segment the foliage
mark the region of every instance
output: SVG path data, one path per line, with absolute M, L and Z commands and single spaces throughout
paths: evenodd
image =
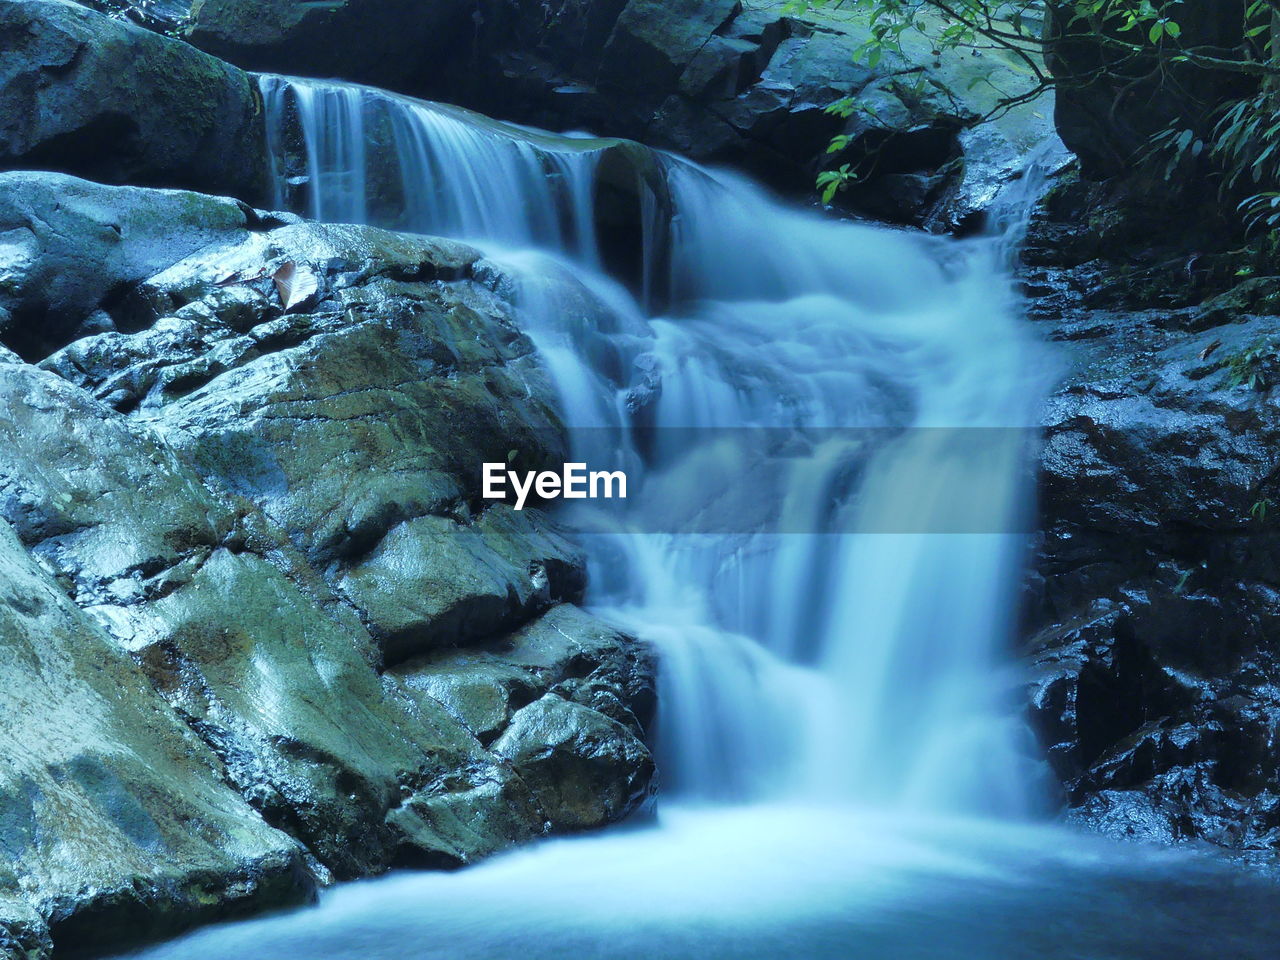
M 1121 86 L 1149 80 L 1176 87 L 1178 66 L 1237 75 L 1255 88 L 1242 98 L 1213 105 L 1209 118 L 1187 117 L 1153 137 L 1146 159 L 1165 179 L 1211 173 L 1226 196 L 1239 197 L 1244 188 L 1252 188 L 1240 208 L 1247 223 L 1280 230 L 1280 0 L 1246 0 L 1241 31 L 1243 42 L 1231 50 L 1205 45 L 1185 35 L 1177 14 L 1192 0 L 1056 0 L 1066 30 L 1083 30 L 1103 53 L 1101 66 L 1080 75 L 1051 74 L 1045 65 L 1046 42 L 1041 33 L 1045 3 L 1040 0 L 790 0 L 789 9 L 798 13 L 817 8 L 838 8 L 866 17 L 872 35 L 853 55 L 872 69 L 892 54 L 902 55 L 907 42 L 926 41 L 936 57 L 951 50 L 997 51 L 1018 61 L 1035 81 L 1027 91 L 1000 100 L 996 112 L 1033 99 L 1052 86 L 1112 81 Z M 833 196 L 850 178 L 832 179 L 832 171 L 822 176 L 823 194 Z
M 824 203 L 831 204 L 837 192 L 843 189 L 850 183 L 857 179 L 857 175 L 851 168 L 851 164 L 846 163 L 833 170 L 823 171 L 818 174 L 817 183 Z
M 1253 391 L 1265 391 L 1272 385 L 1277 365 L 1280 361 L 1275 344 L 1267 340 L 1261 340 L 1243 351 L 1226 358 L 1225 365 L 1227 370 L 1226 385 L 1231 388 L 1244 386 Z

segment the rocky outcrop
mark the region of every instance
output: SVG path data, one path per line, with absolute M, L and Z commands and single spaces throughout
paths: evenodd
M 842 206 L 877 219 L 953 229 L 991 204 L 1000 189 L 1021 171 L 1027 153 L 1054 135 L 1049 121 L 1036 113 L 1048 104 L 1019 108 L 996 122 L 972 126 L 996 104 L 996 89 L 1009 93 L 1023 89 L 1027 81 L 998 61 L 954 51 L 937 56 L 926 44 L 908 39 L 904 57 L 889 53 L 873 67 L 856 61 L 855 52 L 872 37 L 867 13 L 833 7 L 797 16 L 784 2 L 745 4 L 724 0 L 691 0 L 678 4 L 644 0 L 607 4 L 565 0 L 556 4 L 488 3 L 477 49 L 478 69 L 452 73 L 441 94 L 489 112 L 557 129 L 586 128 L 675 150 L 702 162 L 733 165 L 792 195 L 811 196 L 816 172 L 848 163 L 859 179 L 837 199 Z M 826 109 L 847 97 L 854 106 L 847 118 Z M 847 138 L 836 153 L 827 152 L 835 136 Z
M 1153 237 L 1180 243 L 1181 233 L 1126 215 L 1082 184 L 1067 183 L 1052 195 L 1046 220 L 1036 225 L 1029 257 L 1032 316 L 1061 350 L 1070 372 L 1047 408 L 1041 493 L 1045 524 L 1030 595 L 1031 716 L 1065 785 L 1072 818 L 1111 833 L 1160 840 L 1202 839 L 1242 850 L 1274 851 L 1280 843 L 1280 664 L 1274 626 L 1280 613 L 1275 510 L 1280 419 L 1272 393 L 1280 367 L 1280 279 L 1232 277 L 1243 266 L 1239 255 L 1190 255 L 1175 246 L 1150 248 Z M 1135 243 L 1118 243 L 1117 223 Z M 1064 230 L 1077 236 L 1073 243 L 1060 242 Z
M 85 745 L 46 756 L 66 804 L 34 808 L 65 823 L 101 806 L 105 825 L 154 853 L 170 842 L 169 821 L 186 822 L 190 845 L 154 855 L 175 873 L 133 878 L 129 847 L 102 832 L 119 855 L 69 845 L 52 829 L 34 846 L 22 815 L 0 819 L 0 841 L 15 852 L 15 878 L 0 883 L 37 908 L 61 946 L 91 927 L 105 938 L 126 931 L 142 902 L 181 923 L 203 917 L 184 897 L 218 914 L 240 902 L 254 907 L 306 893 L 308 878 L 357 877 L 400 864 L 457 865 L 547 833 L 601 825 L 629 814 L 648 798 L 653 764 L 642 740 L 652 707 L 653 666 L 643 649 L 570 605 L 584 585 L 579 554 L 545 515 L 479 501 L 479 463 L 516 456 L 536 466 L 560 443 L 544 376 L 491 267 L 465 246 L 362 228 L 244 218 L 238 205 L 148 190 L 102 187 L 54 174 L 0 174 L 0 195 L 20 194 L 34 219 L 48 222 L 65 195 L 149 224 L 181 201 L 228 214 L 220 225 L 204 219 L 201 249 L 98 304 L 100 332 L 78 338 L 32 366 L 10 352 L 0 366 L 0 514 L 9 524 L 16 615 L 47 620 L 4 635 L 16 668 L 66 680 L 41 700 L 86 724 Z M 121 231 L 118 263 L 149 263 L 156 235 Z M 58 623 L 69 639 L 29 652 L 20 640 Z M 29 717 L 16 707 L 0 713 L 4 737 L 20 742 Z M 171 222 L 173 250 L 198 245 L 181 220 Z M 95 216 L 57 220 L 61 233 L 96 229 Z M 69 258 L 63 269 L 96 274 L 101 262 Z M 185 765 L 165 759 L 166 736 L 189 754 Z M 215 805 L 241 832 L 222 840 Z M 107 684 L 120 719 L 96 704 Z M 142 742 L 149 771 L 127 766 Z M 87 886 L 59 885 L 61 876 L 97 878 Z M 136 787 L 149 820 L 127 799 Z M 29 692 L 29 679 L 2 688 Z
M 323 3 L 301 3 L 296 0 L 197 0 L 191 5 L 190 22 L 186 34 L 192 43 L 213 54 L 248 69 L 316 77 L 331 77 L 411 92 L 420 79 L 454 56 L 475 29 L 476 0 L 340 0 Z
M 565 0 L 555 5 L 500 2 L 487 4 L 475 69 L 453 73 L 439 94 L 494 114 L 557 129 L 585 128 L 675 150 L 702 162 L 736 166 L 788 194 L 811 198 L 817 171 L 848 163 L 859 179 L 836 200 L 848 209 L 879 219 L 954 229 L 990 204 L 1003 185 L 1020 172 L 1026 153 L 1053 133 L 1050 123 L 1029 107 L 975 130 L 970 125 L 994 105 L 993 86 L 1018 90 L 1026 82 L 998 63 L 957 53 L 936 58 L 926 45 L 886 57 L 872 68 L 855 60 L 855 51 L 872 36 L 866 13 L 835 8 L 794 16 L 781 1 L 743 5 L 729 0 L 691 0 L 678 4 L 641 0 L 606 5 Z M 847 119 L 826 109 L 846 97 L 855 105 Z M 827 150 L 835 136 L 848 138 L 834 155 Z
M 400 92 L 458 103 L 498 117 L 557 130 L 586 130 L 672 149 L 699 161 L 737 166 L 785 192 L 811 198 L 818 170 L 848 163 L 859 177 L 838 203 L 873 218 L 951 229 L 972 221 L 1021 170 L 1027 153 L 1052 133 L 1047 104 L 1023 105 L 993 124 L 970 126 L 995 105 L 997 94 L 1021 91 L 1027 82 L 1001 62 L 951 51 L 937 59 L 926 45 L 887 57 L 873 68 L 854 62 L 854 51 L 871 36 L 866 14 L 835 9 L 794 17 L 780 1 L 743 6 L 735 0 L 611 0 L 607 2 L 498 0 L 413 7 L 385 0 L 319 5 L 279 3 L 280 16 L 264 16 L 260 5 L 233 0 L 208 0 L 194 7 L 191 42 L 252 69 L 374 82 Z M 432 34 L 412 57 L 384 53 L 384 46 L 412 41 L 424 29 Z M 846 97 L 857 105 L 847 119 L 826 109 Z M 431 54 L 442 35 L 451 38 L 451 49 Z M 848 138 L 836 154 L 827 151 L 836 135 Z
M 63 171 L 104 182 L 188 188 L 237 196 L 253 202 L 265 197 L 266 169 L 261 100 L 249 75 L 184 43 L 62 0 L 0 0 L 0 169 L 46 169 Z

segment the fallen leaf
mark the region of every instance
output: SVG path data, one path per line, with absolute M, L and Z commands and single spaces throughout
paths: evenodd
M 319 291 L 319 282 L 316 274 L 304 265 L 300 265 L 292 261 L 286 261 L 277 269 L 272 278 L 285 310 L 287 312 L 305 303 Z
M 1199 354 L 1199 359 L 1202 361 L 1207 360 L 1211 354 L 1217 350 L 1222 345 L 1222 341 L 1220 339 L 1216 339 L 1204 348 Z

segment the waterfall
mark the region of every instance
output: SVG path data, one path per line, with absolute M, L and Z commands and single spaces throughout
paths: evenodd
M 322 219 L 364 222 L 469 241 L 505 270 L 524 325 L 554 377 L 577 459 L 630 471 L 632 497 L 606 514 L 586 506 L 574 517 L 590 554 L 592 608 L 656 645 L 661 663 L 658 749 L 668 803 L 814 802 L 932 813 L 1016 816 L 1034 806 L 1033 751 L 1008 697 L 1018 679 L 1004 662 L 1029 509 L 1028 430 L 1046 383 L 1045 359 L 1023 328 L 998 237 L 961 243 L 823 217 L 784 206 L 741 178 L 620 141 L 552 135 L 353 85 L 263 76 L 278 203 Z

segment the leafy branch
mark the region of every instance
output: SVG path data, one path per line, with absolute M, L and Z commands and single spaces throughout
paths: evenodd
M 889 54 L 906 55 L 906 45 L 923 42 L 936 58 L 952 50 L 997 51 L 1021 66 L 1033 81 L 1028 90 L 998 98 L 996 105 L 975 123 L 998 116 L 1054 87 L 1084 87 L 1105 83 L 1116 90 L 1112 118 L 1131 91 L 1152 83 L 1180 103 L 1197 102 L 1183 80 L 1201 71 L 1236 75 L 1256 83 L 1256 90 L 1238 99 L 1204 105 L 1201 116 L 1188 116 L 1152 137 L 1146 156 L 1168 180 L 1210 162 L 1225 194 L 1252 184 L 1254 193 L 1239 206 L 1246 222 L 1280 230 L 1280 0 L 1247 0 L 1235 47 L 1214 46 L 1189 36 L 1178 16 L 1187 0 L 1056 0 L 1049 12 L 1040 0 L 791 0 L 787 9 L 794 13 L 837 7 L 865 19 L 871 36 L 853 52 L 854 58 L 873 70 Z M 1086 69 L 1066 64 L 1055 52 L 1060 44 L 1084 39 L 1099 52 L 1096 65 Z M 827 203 L 852 177 L 848 168 L 823 172 L 818 183 Z M 1046 38 L 1040 28 L 1045 15 L 1055 17 L 1056 33 Z M 830 153 L 840 153 L 850 140 L 837 138 Z

